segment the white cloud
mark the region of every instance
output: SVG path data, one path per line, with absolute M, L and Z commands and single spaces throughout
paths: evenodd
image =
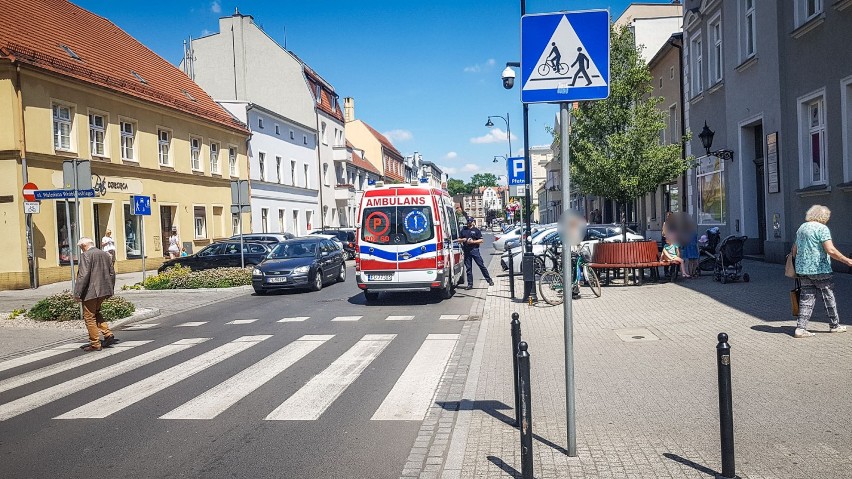
M 458 169 L 454 167 L 439 165 L 439 167 L 442 171 L 448 175 L 453 175 L 457 173 Z
M 468 163 L 463 166 L 462 169 L 463 172 L 475 172 L 480 170 L 480 167 L 477 165 L 472 163 Z
M 458 156 L 458 154 L 454 151 L 450 151 L 445 155 L 445 159 L 451 160 L 457 158 Z
M 215 0 L 211 3 L 210 8 L 211 12 L 217 14 L 221 13 L 221 5 L 219 1 Z
M 473 65 L 467 66 L 462 70 L 466 73 L 478 73 L 483 71 L 489 69 L 493 68 L 496 64 L 496 60 L 492 58 L 487 60 L 483 64 L 477 63 Z
M 492 128 L 487 134 L 479 137 L 471 138 L 469 142 L 476 144 L 480 144 L 501 143 L 507 141 L 508 137 L 507 132 L 499 128 Z M 512 141 L 518 139 L 513 133 L 511 136 Z
M 410 140 L 413 138 L 413 134 L 410 131 L 401 129 L 395 129 L 383 133 L 384 136 L 388 138 L 392 142 L 402 142 Z

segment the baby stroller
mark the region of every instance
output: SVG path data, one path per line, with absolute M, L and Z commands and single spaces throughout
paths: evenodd
M 721 237 L 718 227 L 713 227 L 708 229 L 704 235 L 699 239 L 699 261 L 697 274 L 699 275 L 703 272 L 714 272 L 716 265 L 716 251 L 720 241 Z
M 748 273 L 742 273 L 742 261 L 744 257 L 744 246 L 747 236 L 734 236 L 732 235 L 725 238 L 721 243 L 716 258 L 714 273 L 714 279 L 724 284 L 730 281 L 739 281 L 740 277 L 745 282 L 749 282 L 750 278 Z

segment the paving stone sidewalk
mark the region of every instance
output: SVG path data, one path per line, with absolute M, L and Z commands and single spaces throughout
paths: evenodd
M 711 477 L 721 470 L 715 349 L 719 331 L 731 335 L 737 473 L 743 478 L 847 478 L 852 467 L 852 370 L 852 334 L 821 334 L 809 339 L 792 339 L 795 322 L 791 319 L 788 293 L 793 282 L 783 276 L 783 266 L 747 261 L 743 264 L 752 282 L 721 285 L 708 277 L 671 283 L 604 287 L 602 298 L 594 298 L 586 287 L 582 299 L 574 301 L 578 458 L 565 455 L 566 435 L 562 307 L 531 306 L 510 302 L 507 277 L 489 290 L 470 369 L 443 465 L 432 464 L 427 477 L 495 478 L 520 477 L 519 433 L 511 425 L 514 406 L 509 322 L 512 311 L 521 315 L 523 339 L 529 343 L 532 365 L 532 405 L 536 478 L 694 478 Z M 841 323 L 852 324 L 852 275 L 835 275 Z M 643 335 L 654 340 L 625 342 L 616 332 L 632 328 L 644 328 L 648 332 L 627 331 L 629 337 Z M 818 307 L 811 330 L 827 331 L 828 325 L 822 308 Z

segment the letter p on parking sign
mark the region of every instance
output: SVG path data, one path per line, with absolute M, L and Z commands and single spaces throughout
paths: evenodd
M 524 157 L 510 157 L 507 162 L 508 170 L 508 185 L 524 185 L 526 181 L 525 161 Z

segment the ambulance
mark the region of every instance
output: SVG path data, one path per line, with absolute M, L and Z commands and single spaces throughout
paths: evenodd
M 356 251 L 356 283 L 364 292 L 367 302 L 377 301 L 381 292 L 433 291 L 445 299 L 451 298 L 455 287 L 462 281 L 464 271 L 463 256 L 460 243 L 456 241 L 459 237 L 459 226 L 452 199 L 447 192 L 424 184 L 400 185 L 384 185 L 379 182 L 376 186 L 365 191 L 359 206 Z

